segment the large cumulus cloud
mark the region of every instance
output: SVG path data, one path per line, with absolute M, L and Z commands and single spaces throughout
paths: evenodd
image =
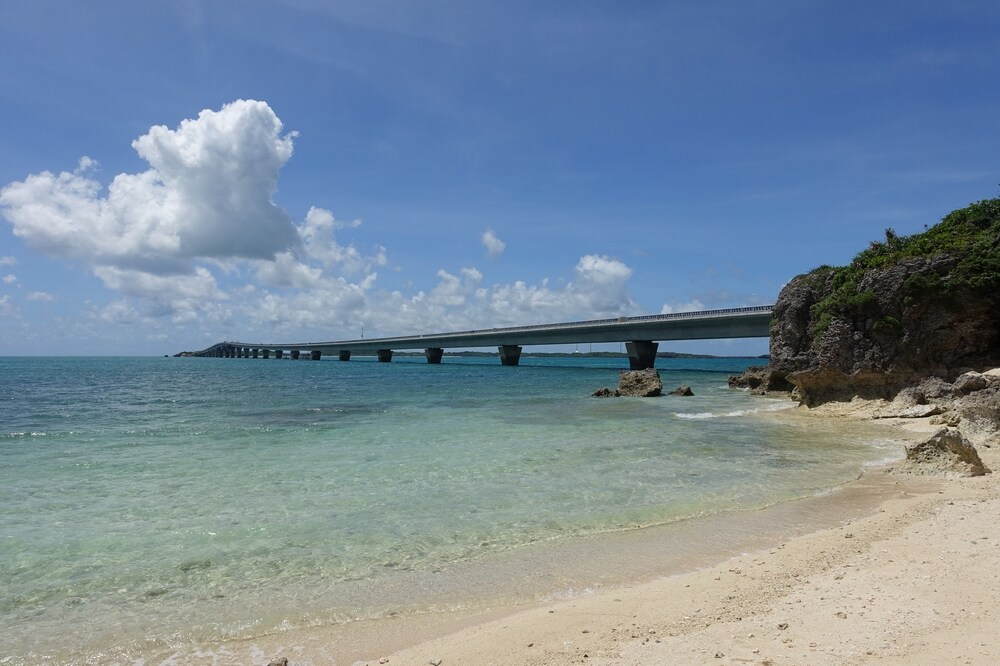
M 101 183 L 92 177 L 96 162 L 84 156 L 75 171 L 55 174 L 46 170 L 0 190 L 0 207 L 17 235 L 30 246 L 47 253 L 93 264 L 162 273 L 188 271 L 192 260 L 207 258 L 269 258 L 298 244 L 299 238 L 290 216 L 270 200 L 277 188 L 278 172 L 292 155 L 294 133 L 282 134 L 282 123 L 265 102 L 238 100 L 217 111 L 203 110 L 196 119 L 185 120 L 175 129 L 155 125 L 131 145 L 151 167 L 140 174 L 117 174 L 104 193 Z
M 313 206 L 299 223 L 273 201 L 280 171 L 292 156 L 295 132 L 287 132 L 272 109 L 264 101 L 238 100 L 216 111 L 206 110 L 172 129 L 157 125 L 131 144 L 150 167 L 142 173 L 116 175 L 104 189 L 96 162 L 84 156 L 74 171 L 40 172 L 0 189 L 0 213 L 12 224 L 14 234 L 35 250 L 83 264 L 118 298 L 94 313 L 96 319 L 124 326 L 200 328 L 220 327 L 237 335 L 355 335 L 362 324 L 374 333 L 383 335 L 631 314 L 639 310 L 626 289 L 632 270 L 619 260 L 595 254 L 581 257 L 568 280 L 487 284 L 485 275 L 475 267 L 439 270 L 431 287 L 407 293 L 379 289 L 378 276 L 391 265 L 384 245 L 375 245 L 365 252 L 338 239 L 361 223 L 338 221 L 329 210 Z M 480 239 L 490 256 L 499 259 L 507 245 L 489 230 Z M 5 295 L 0 308 L 11 311 L 12 301 Z M 13 257 L 1 257 L 0 264 L 13 264 Z

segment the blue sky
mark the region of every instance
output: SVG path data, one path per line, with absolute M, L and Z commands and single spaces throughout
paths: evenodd
M 972 201 L 997 196 L 1000 177 L 1000 4 L 984 1 L 450 2 L 189 1 L 79 2 L 0 2 L 0 354 L 161 354 L 201 348 L 224 339 L 315 340 L 376 336 L 771 303 L 787 280 L 820 264 L 844 264 L 888 227 L 909 235 Z M 715 353 L 765 353 L 766 340 L 671 343 L 660 348 Z

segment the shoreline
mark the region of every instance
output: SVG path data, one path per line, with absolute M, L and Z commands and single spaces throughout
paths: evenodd
M 1000 510 L 1000 492 L 992 476 L 952 479 L 885 474 L 883 470 L 869 470 L 852 486 L 874 479 L 889 480 L 896 490 L 883 498 L 873 513 L 761 549 L 755 549 L 700 569 L 519 612 L 363 662 L 386 663 L 499 664 L 695 664 L 998 663 L 1000 648 L 990 637 L 1000 625 L 994 610 L 1000 600 L 1000 532 L 994 518 Z M 895 422 L 902 439 L 914 439 L 935 428 L 922 418 Z M 843 418 L 857 408 L 844 406 L 798 413 L 804 418 Z M 996 448 L 978 447 L 986 465 L 996 470 L 1000 459 Z
M 887 474 L 877 467 L 827 494 L 789 501 L 738 517 L 727 527 L 719 520 L 714 527 L 727 530 L 743 522 L 750 532 L 744 538 L 684 559 L 665 558 L 654 572 L 599 586 L 567 599 L 556 599 L 460 612 L 440 612 L 296 631 L 254 639 L 255 664 L 286 656 L 291 664 L 441 664 L 684 663 L 908 663 L 921 629 L 933 628 L 951 647 L 940 658 L 951 662 L 956 656 L 954 640 L 968 648 L 970 663 L 994 663 L 1000 653 L 968 642 L 968 617 L 956 621 L 964 598 L 948 597 L 945 614 L 928 611 L 920 586 L 941 576 L 939 561 L 919 558 L 923 550 L 912 541 L 937 521 L 945 521 L 953 530 L 936 529 L 944 538 L 934 542 L 957 559 L 989 552 L 974 568 L 981 580 L 991 580 L 1000 568 L 1000 534 L 988 518 L 1000 508 L 1000 496 L 990 476 L 959 479 Z M 857 404 L 849 403 L 826 409 L 793 408 L 760 414 L 761 418 L 839 419 L 892 431 L 899 442 L 918 440 L 936 428 L 922 419 L 870 422 Z M 763 541 L 751 539 L 754 519 L 774 527 L 775 512 L 801 512 L 823 506 L 825 516 L 781 539 L 779 529 L 765 530 Z M 637 530 L 663 542 L 676 525 Z M 985 463 L 995 470 L 1000 462 L 994 449 L 979 447 Z M 1000 596 L 980 587 L 971 590 L 996 602 Z M 893 590 L 883 588 L 884 580 L 893 580 Z M 992 550 L 971 545 L 977 539 Z M 980 662 L 973 647 L 984 653 Z

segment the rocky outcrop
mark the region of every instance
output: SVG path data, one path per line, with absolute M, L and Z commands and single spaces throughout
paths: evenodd
M 922 442 L 906 447 L 906 460 L 892 471 L 908 473 L 951 476 L 981 476 L 992 472 L 982 462 L 974 445 L 956 428 L 942 428 Z
M 646 370 L 620 371 L 618 394 L 627 397 L 654 397 L 662 394 L 662 382 L 659 373 L 654 369 L 644 369 Z
M 901 390 L 932 376 L 950 384 L 968 371 L 1000 366 L 1000 198 L 976 203 L 949 216 L 923 234 L 902 238 L 887 229 L 885 242 L 874 242 L 849 265 L 841 268 L 822 267 L 792 280 L 782 291 L 775 306 L 772 321 L 769 365 L 763 386 L 785 379 L 794 386 L 794 396 L 809 405 L 855 397 L 891 399 Z M 955 391 L 974 390 L 982 381 L 969 376 Z
M 689 386 L 685 385 L 682 385 L 677 388 L 669 392 L 669 395 L 680 396 L 694 396 L 693 390 Z
M 606 387 L 593 392 L 592 397 L 654 397 L 662 395 L 662 382 L 658 372 L 654 369 L 644 369 L 646 370 L 624 371 L 620 372 L 618 388 L 614 390 Z
M 746 390 L 753 394 L 764 395 L 774 393 L 787 393 L 792 391 L 795 387 L 786 380 L 785 375 L 773 369 L 769 366 L 750 366 L 739 375 L 729 377 L 728 384 L 731 388 L 738 388 Z

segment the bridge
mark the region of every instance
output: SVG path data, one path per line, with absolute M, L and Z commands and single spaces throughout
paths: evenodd
M 736 308 L 513 327 L 496 328 L 432 334 L 325 342 L 275 343 L 222 342 L 190 355 L 203 357 L 252 358 L 283 358 L 286 351 L 291 359 L 307 358 L 318 361 L 324 356 L 336 355 L 341 361 L 349 361 L 353 353 L 375 353 L 380 362 L 390 362 L 394 350 L 424 349 L 427 363 L 440 364 L 445 348 L 497 347 L 502 365 L 517 366 L 523 345 L 534 345 L 625 342 L 631 369 L 654 368 L 658 341 L 735 338 L 768 337 L 773 305 Z

